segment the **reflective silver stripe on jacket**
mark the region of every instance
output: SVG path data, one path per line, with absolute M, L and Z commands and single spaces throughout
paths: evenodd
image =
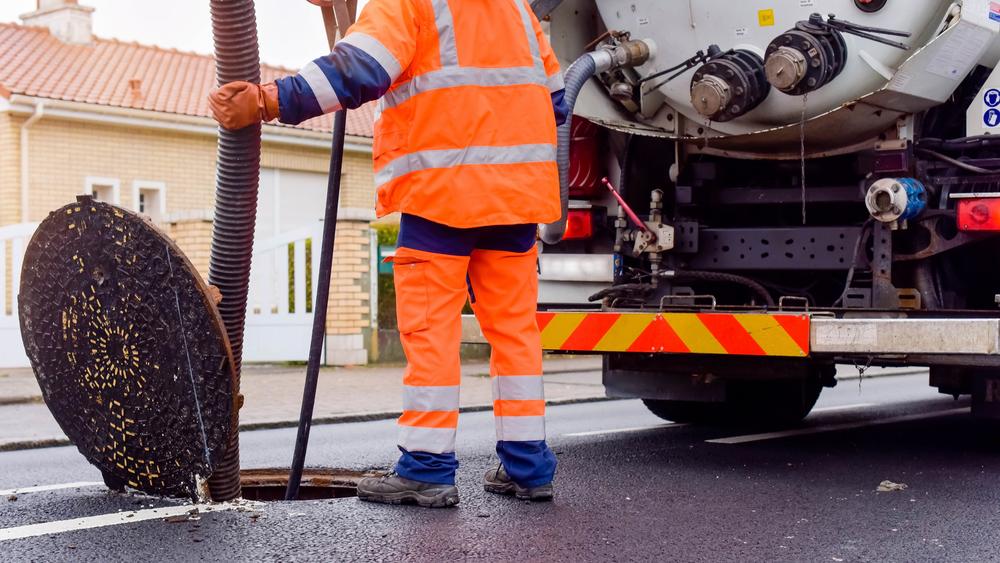
M 402 66 L 395 56 L 379 41 L 375 38 L 367 34 L 360 32 L 352 32 L 343 39 L 341 43 L 353 46 L 361 50 L 369 55 L 378 62 L 386 72 L 389 77 L 391 83 L 395 81 L 402 72 Z
M 450 168 L 462 165 L 496 165 L 547 162 L 556 161 L 556 146 L 551 144 L 528 144 L 509 146 L 474 146 L 461 149 L 445 149 L 420 151 L 400 156 L 390 162 L 375 174 L 376 185 L 380 186 L 413 172 L 430 169 Z
M 546 76 L 538 42 L 528 13 L 521 0 L 512 0 L 521 16 L 525 30 L 533 65 L 529 66 L 503 68 L 459 67 L 453 17 L 447 0 L 432 0 L 437 28 L 441 58 L 441 69 L 423 74 L 395 87 L 378 102 L 375 119 L 379 120 L 383 111 L 400 105 L 418 94 L 439 89 L 463 86 L 498 86 L 539 84 L 546 86 L 551 92 L 560 89 L 552 90 L 553 78 Z M 562 80 L 560 74 L 558 81 Z
M 543 378 L 540 376 L 494 376 L 492 379 L 492 388 L 494 400 L 544 400 L 544 389 Z
M 432 0 L 432 4 L 435 15 L 435 19 L 438 33 L 439 47 L 442 67 L 454 66 L 458 65 L 457 47 L 455 35 L 454 20 L 447 0 Z
M 403 410 L 410 411 L 428 412 L 437 411 L 457 411 L 459 408 L 460 386 L 412 386 L 406 385 L 403 391 Z
M 550 93 L 558 92 L 565 89 L 565 86 L 562 72 L 557 72 L 557 73 L 547 78 L 546 83 Z
M 419 75 L 386 93 L 379 104 L 382 110 L 398 106 L 414 96 L 422 93 L 439 89 L 463 86 L 482 86 L 543 85 L 549 88 L 549 79 L 535 67 L 486 68 L 453 66 Z
M 544 76 L 544 64 L 541 58 L 538 40 L 529 14 L 523 0 L 513 0 L 518 10 L 522 20 L 529 43 L 529 48 L 536 68 L 540 69 Z
M 341 104 L 329 80 L 323 72 L 315 62 L 310 62 L 301 70 L 299 74 L 309 85 L 315 97 L 317 102 L 324 114 L 333 112 L 342 108 Z

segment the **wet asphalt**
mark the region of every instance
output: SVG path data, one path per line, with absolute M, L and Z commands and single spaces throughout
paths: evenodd
M 158 519 L 80 531 L 59 532 L 0 543 L 1 561 L 442 561 L 464 559 L 499 561 L 988 561 L 1000 559 L 1000 444 L 997 427 L 974 420 L 967 413 L 943 414 L 968 405 L 927 388 L 925 375 L 847 381 L 824 393 L 816 410 L 799 428 L 831 431 L 734 444 L 705 442 L 758 432 L 740 429 L 669 426 L 646 411 L 639 401 L 617 401 L 552 407 L 549 411 L 549 440 L 558 456 L 557 499 L 550 504 L 528 504 L 482 492 L 481 474 L 494 464 L 490 413 L 463 414 L 459 434 L 461 505 L 447 511 L 373 505 L 353 499 L 268 503 L 225 512 L 199 514 L 200 519 L 173 523 Z M 176 505 L 171 501 L 107 492 L 100 486 L 0 496 L 0 532 L 30 524 Z M 396 458 L 391 420 L 314 427 L 309 464 L 360 469 L 386 467 Z M 100 480 L 99 476 L 72 447 L 0 453 L 0 489 Z M 294 429 L 247 432 L 241 437 L 244 467 L 288 466 L 294 439 Z M 883 479 L 907 485 L 905 491 L 875 492 Z M 885 420 L 903 416 L 910 418 L 886 425 Z

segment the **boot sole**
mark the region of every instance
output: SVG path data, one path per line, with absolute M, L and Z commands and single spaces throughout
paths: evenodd
M 550 493 L 533 494 L 526 492 L 518 491 L 516 486 L 513 482 L 502 484 L 487 483 L 484 483 L 484 490 L 491 493 L 506 496 L 513 496 L 519 500 L 526 500 L 534 502 L 545 502 L 552 501 L 554 495 Z
M 394 493 L 381 494 L 373 493 L 365 493 L 359 490 L 358 497 L 361 501 L 385 504 L 398 505 L 411 504 L 426 508 L 445 508 L 454 506 L 459 504 L 459 498 L 457 490 L 445 491 L 436 495 L 428 496 L 411 491 L 405 491 Z

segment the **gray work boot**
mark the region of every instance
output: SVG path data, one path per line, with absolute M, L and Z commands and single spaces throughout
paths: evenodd
M 358 484 L 357 490 L 359 499 L 364 501 L 398 505 L 403 504 L 414 504 L 428 508 L 441 508 L 454 506 L 459 503 L 458 489 L 453 485 L 449 485 L 421 482 L 404 478 L 393 472 L 379 478 L 364 478 Z
M 540 501 L 552 501 L 554 494 L 554 488 L 551 482 L 540 486 L 528 488 L 520 486 L 511 479 L 501 464 L 495 469 L 487 471 L 484 478 L 484 488 L 487 492 L 504 495 L 512 495 L 521 500 Z

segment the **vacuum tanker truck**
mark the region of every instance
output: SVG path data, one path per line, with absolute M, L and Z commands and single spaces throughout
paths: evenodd
M 1000 136 L 1000 16 L 1000 3 L 978 0 L 534 0 L 532 7 L 546 25 L 565 72 L 566 97 L 575 116 L 558 134 L 564 219 L 541 228 L 539 325 L 546 350 L 604 355 L 604 382 L 610 395 L 641 398 L 652 412 L 668 420 L 794 422 L 807 415 L 824 387 L 835 385 L 835 365 L 929 367 L 930 384 L 948 395 L 971 394 L 976 415 L 1000 416 Z

